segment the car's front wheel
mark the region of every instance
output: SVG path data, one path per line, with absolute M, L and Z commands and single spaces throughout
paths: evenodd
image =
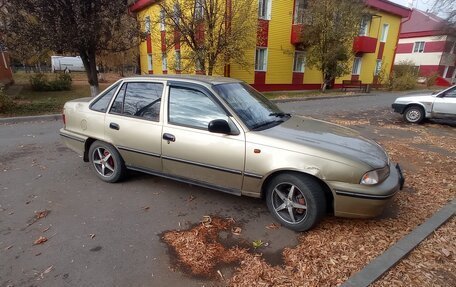
M 107 143 L 100 141 L 96 141 L 90 146 L 89 153 L 90 161 L 92 164 L 96 174 L 99 178 L 106 182 L 116 182 L 120 180 L 125 176 L 126 170 L 124 162 L 121 156 L 117 150 L 111 145 Z
M 271 213 L 283 226 L 296 231 L 306 231 L 313 227 L 322 219 L 326 212 L 326 201 L 324 193 L 319 183 L 315 180 L 311 178 L 297 174 L 291 173 L 287 173 L 278 175 L 269 182 L 266 193 L 266 201 L 268 208 Z
M 418 124 L 418 123 L 422 122 L 425 116 L 425 113 L 423 108 L 419 106 L 415 105 L 413 106 L 411 106 L 406 109 L 403 116 L 404 116 L 405 121 L 409 122 L 410 123 L 414 123 Z

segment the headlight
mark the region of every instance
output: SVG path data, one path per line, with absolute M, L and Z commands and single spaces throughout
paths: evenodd
M 360 183 L 366 185 L 374 185 L 380 183 L 386 179 L 389 175 L 389 167 L 388 165 L 383 168 L 375 170 L 370 171 L 364 174 L 362 178 L 361 179 Z

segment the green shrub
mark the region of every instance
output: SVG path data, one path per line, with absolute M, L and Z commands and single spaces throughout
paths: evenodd
M 37 73 L 37 74 L 30 76 L 30 83 L 33 91 L 49 91 L 50 87 L 49 88 L 49 83 L 46 75 L 42 73 Z
M 426 86 L 429 87 L 434 86 L 438 77 L 439 77 L 439 74 L 435 72 L 435 73 L 432 74 L 426 77 Z
M 51 81 L 49 81 L 46 75 L 42 73 L 35 74 L 30 77 L 30 83 L 33 91 L 57 91 L 70 90 L 72 83 L 72 79 L 70 75 L 66 74 L 59 74 Z
M 417 84 L 418 76 L 418 71 L 416 67 L 413 62 L 408 61 L 404 61 L 399 63 L 399 64 L 394 66 L 394 69 L 389 78 L 386 84 L 389 90 L 408 90 L 416 88 Z

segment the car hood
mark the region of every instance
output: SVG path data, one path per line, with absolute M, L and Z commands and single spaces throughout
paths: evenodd
M 435 98 L 435 95 L 428 95 L 430 94 L 425 95 L 421 94 L 422 95 L 414 95 L 402 97 L 397 98 L 395 102 L 398 103 L 420 102 L 424 103 L 427 102 L 433 102 Z
M 380 168 L 385 166 L 388 162 L 388 158 L 384 150 L 374 141 L 364 138 L 357 131 L 327 122 L 304 117 L 292 116 L 290 119 L 281 124 L 269 129 L 258 132 L 267 137 L 291 143 L 286 149 L 290 149 L 296 152 L 306 152 L 306 147 L 316 150 L 320 150 L 327 156 L 335 155 L 344 157 L 354 161 L 363 162 L 374 168 Z

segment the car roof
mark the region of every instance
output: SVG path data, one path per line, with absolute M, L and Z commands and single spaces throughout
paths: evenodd
M 225 77 L 217 76 L 196 75 L 186 74 L 180 74 L 176 75 L 144 75 L 124 78 L 124 80 L 128 80 L 149 79 L 172 80 L 177 80 L 192 81 L 199 82 L 211 85 L 215 85 L 227 83 L 238 83 L 243 81 L 237 79 Z

